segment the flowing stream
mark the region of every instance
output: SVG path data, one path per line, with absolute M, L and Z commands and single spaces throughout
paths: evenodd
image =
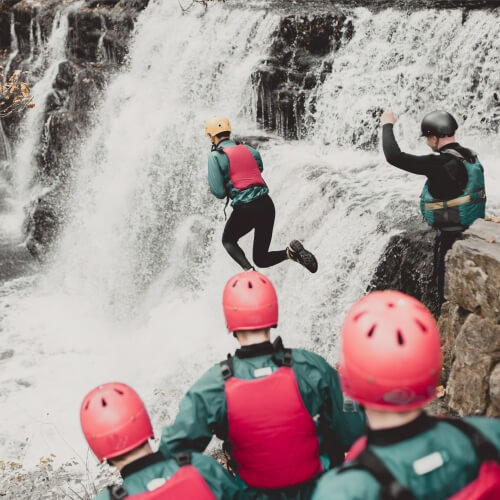
M 119 380 L 135 386 L 148 404 L 157 431 L 174 416 L 182 392 L 206 369 L 235 348 L 235 341 L 225 331 L 221 305 L 222 289 L 228 277 L 239 271 L 220 244 L 224 224 L 223 205 L 208 193 L 205 159 L 211 147 L 203 132 L 204 119 L 213 114 L 228 115 L 238 136 L 267 135 L 256 127 L 251 73 L 264 61 L 281 17 L 258 6 L 245 11 L 216 5 L 182 14 L 176 1 L 152 1 L 139 18 L 128 65 L 116 74 L 106 90 L 89 133 L 77 154 L 78 174 L 73 190 L 71 210 L 51 263 L 37 270 L 28 264 L 23 275 L 0 282 L 0 458 L 21 460 L 27 467 L 52 452 L 60 461 L 72 456 L 87 465 L 87 449 L 79 428 L 78 407 L 85 393 L 100 382 Z M 390 105 L 401 118 L 395 130 L 403 150 L 426 153 L 425 144 L 418 139 L 421 114 L 436 108 L 451 109 L 462 125 L 457 138 L 477 151 L 486 168 L 489 215 L 500 215 L 500 72 L 500 25 L 498 13 L 478 11 L 465 16 L 459 11 L 423 11 L 411 14 L 390 10 L 377 14 L 358 8 L 351 13 L 355 36 L 337 52 L 330 54 L 332 72 L 310 98 L 316 100 L 308 138 L 290 143 L 270 134 L 260 147 L 264 161 L 264 175 L 278 211 L 272 248 L 284 248 L 292 238 L 299 238 L 318 255 L 319 273 L 313 276 L 289 261 L 265 271 L 275 282 L 280 298 L 280 324 L 278 330 L 287 345 L 311 348 L 335 362 L 337 332 L 347 308 L 363 294 L 388 238 L 418 219 L 418 196 L 424 180 L 387 166 L 381 153 L 367 148 L 379 134 L 375 111 Z M 51 89 L 57 64 L 64 58 L 67 12 L 60 12 L 46 50 L 41 52 L 46 69 L 33 92 L 40 104 L 24 123 L 25 138 L 11 152 L 15 200 L 27 204 L 36 188 L 33 156 L 42 125 L 43 103 Z M 0 217 L 16 211 L 2 203 Z M 241 242 L 250 253 L 251 236 Z

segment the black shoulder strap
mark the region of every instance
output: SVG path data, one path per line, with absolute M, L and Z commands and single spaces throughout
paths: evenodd
M 113 486 L 108 486 L 108 490 L 110 497 L 111 500 L 121 500 L 127 498 L 129 495 L 126 489 L 121 485 L 111 485 Z
M 367 447 L 354 460 L 340 467 L 339 473 L 355 468 L 361 468 L 366 470 L 378 481 L 381 486 L 380 500 L 415 500 L 415 498 L 409 489 L 405 486 L 399 483 L 381 459 Z
M 233 359 L 232 357 L 229 353 L 227 359 L 222 361 L 219 363 L 221 370 L 221 374 L 223 378 L 224 382 L 230 378 L 234 375 L 233 364 Z
M 273 361 L 279 366 L 291 367 L 293 362 L 292 349 L 286 348 L 284 346 L 282 340 L 280 336 L 278 336 L 273 343 L 274 354 L 272 356 Z M 282 353 L 281 358 L 277 355 Z
M 500 463 L 500 456 L 495 446 L 475 427 L 462 419 L 445 418 L 444 421 L 454 426 L 463 432 L 471 441 L 481 464 L 486 461 L 493 460 Z
M 174 457 L 179 467 L 190 465 L 192 462 L 192 454 L 189 452 L 183 452 L 178 454 Z

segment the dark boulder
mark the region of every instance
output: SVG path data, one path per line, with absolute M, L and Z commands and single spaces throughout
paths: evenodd
M 418 299 L 426 305 L 434 315 L 438 316 L 444 299 L 439 294 L 437 277 L 438 269 L 436 259 L 439 243 L 436 230 L 422 227 L 421 229 L 405 232 L 392 237 L 389 242 L 369 284 L 368 291 L 392 289 L 404 292 Z

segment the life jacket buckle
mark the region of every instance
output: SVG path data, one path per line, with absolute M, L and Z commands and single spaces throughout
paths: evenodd
M 109 487 L 109 492 L 112 500 L 122 500 L 128 497 L 129 496 L 127 490 L 121 485 L 114 485 Z
M 184 466 L 189 465 L 191 464 L 192 458 L 191 453 L 187 452 L 183 452 L 176 455 L 175 458 L 176 461 L 179 466 L 180 467 Z

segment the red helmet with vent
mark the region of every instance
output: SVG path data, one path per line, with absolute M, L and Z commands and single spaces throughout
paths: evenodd
M 116 382 L 102 385 L 92 390 L 83 400 L 80 411 L 80 419 L 83 432 L 90 447 L 100 461 L 122 455 L 132 450 L 153 437 L 153 430 L 145 406 L 136 392 L 126 384 Z
M 264 275 L 255 271 L 246 271 L 238 274 L 229 279 L 225 287 L 223 295 L 223 307 L 228 331 L 232 332 L 240 330 L 256 330 L 271 327 L 276 327 L 278 322 L 278 302 L 275 289 L 271 281 Z
M 389 411 L 405 411 L 424 406 L 435 397 L 435 389 L 439 381 L 442 363 L 439 329 L 430 311 L 416 299 L 398 291 L 377 291 L 369 294 L 358 301 L 350 310 L 343 325 L 341 336 L 341 359 L 339 370 L 344 392 L 355 400 L 368 407 Z

